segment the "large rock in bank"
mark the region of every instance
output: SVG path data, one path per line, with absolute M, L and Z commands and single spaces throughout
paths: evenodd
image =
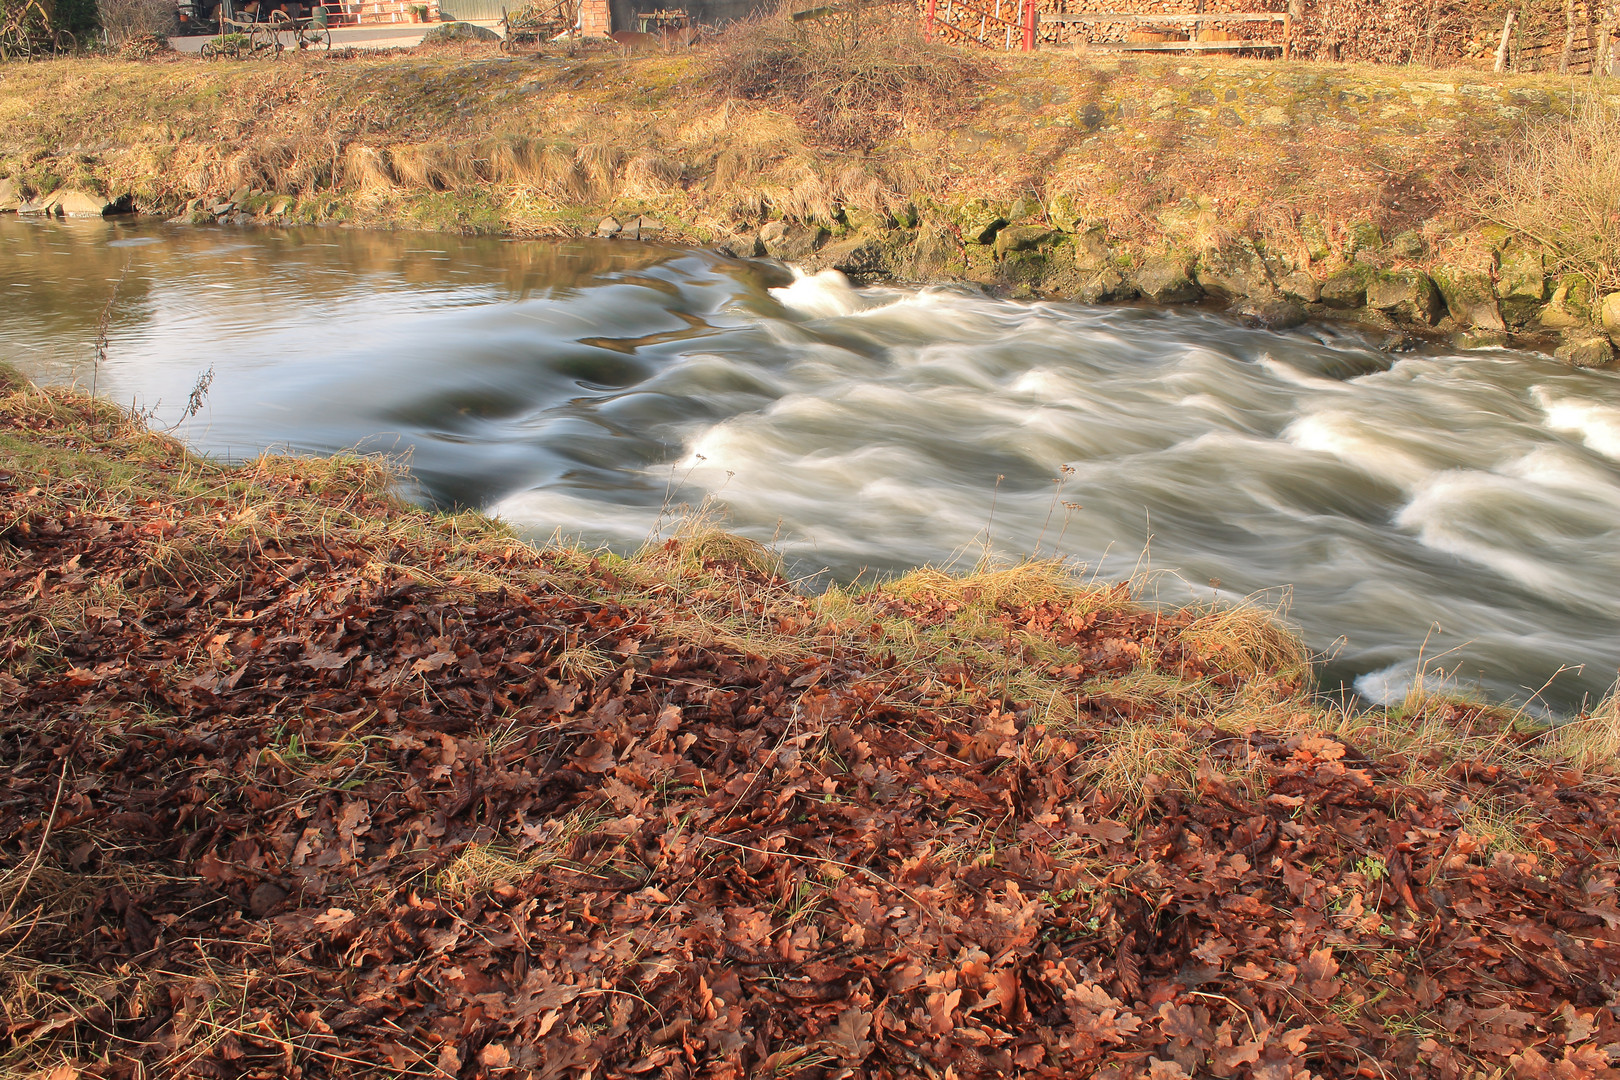
M 781 221 L 768 222 L 760 231 L 759 239 L 769 256 L 785 262 L 794 262 L 809 258 L 826 240 L 829 235 L 827 230 L 819 226 L 803 224 L 791 224 Z
M 1133 283 L 1144 298 L 1155 304 L 1180 304 L 1193 302 L 1200 298 L 1202 291 L 1193 276 L 1190 260 L 1183 257 L 1169 255 L 1148 257 L 1133 275 Z
M 920 282 L 938 281 L 958 278 L 966 272 L 967 264 L 962 245 L 950 231 L 934 225 L 923 225 L 917 229 L 916 237 L 908 249 L 903 252 L 899 272 L 904 279 Z
M 1398 322 L 1431 327 L 1438 320 L 1442 307 L 1441 297 L 1434 283 L 1427 275 L 1415 270 L 1376 273 L 1367 284 L 1365 296 L 1367 306 L 1386 313 Z
M 998 255 L 1004 257 L 1009 253 L 1038 250 L 1054 241 L 1060 234 L 1044 227 L 1036 225 L 1010 225 L 999 230 L 994 236 L 994 245 Z
M 1275 294 L 1276 290 L 1260 255 L 1250 246 L 1246 244 L 1200 255 L 1195 266 L 1194 275 L 1197 283 L 1203 292 L 1222 300 L 1259 299 Z
M 1578 367 L 1608 367 L 1614 360 L 1614 347 L 1608 337 L 1590 330 L 1578 331 L 1555 350 L 1555 357 Z
M 0 178 L 0 213 L 17 211 L 20 207 L 22 202 L 22 197 L 19 185 L 12 177 Z
M 1278 287 L 1283 296 L 1300 304 L 1312 304 L 1321 302 L 1322 290 L 1322 283 L 1306 271 L 1297 270 L 1284 276 L 1279 280 Z
M 1502 317 L 1510 326 L 1525 326 L 1536 315 L 1547 297 L 1547 285 L 1544 262 L 1542 253 L 1517 240 L 1511 240 L 1500 249 L 1500 261 L 1495 289 Z
M 70 189 L 60 189 L 45 200 L 49 212 L 59 216 L 78 217 L 100 217 L 113 210 L 113 203 L 102 197 L 78 190 Z
M 895 245 L 885 240 L 883 234 L 860 233 L 829 243 L 823 247 L 808 261 L 810 266 L 834 268 L 856 282 L 866 282 L 892 277 L 896 275 Z
M 1094 226 L 1075 233 L 1073 240 L 1075 255 L 1075 266 L 1083 274 L 1113 267 L 1115 263 L 1115 257 L 1107 241 L 1105 230 L 1102 226 Z
M 1454 266 L 1438 266 L 1433 271 L 1433 279 L 1451 316 L 1459 325 L 1491 331 L 1504 331 L 1507 327 L 1498 308 L 1493 281 L 1488 271 Z
M 1608 334 L 1614 344 L 1620 347 L 1620 291 L 1605 295 L 1598 305 L 1597 315 L 1599 323 Z
M 1073 297 L 1081 303 L 1092 304 L 1102 303 L 1112 300 L 1123 300 L 1135 295 L 1135 291 L 1118 270 L 1111 266 L 1104 266 L 1095 270 L 1082 272 L 1082 280 Z
M 1362 307 L 1366 299 L 1368 273 L 1363 267 L 1349 267 L 1330 275 L 1322 284 L 1320 292 L 1320 302 L 1330 309 L 1349 310 Z

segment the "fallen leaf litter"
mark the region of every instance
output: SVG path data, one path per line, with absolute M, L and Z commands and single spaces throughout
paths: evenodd
M 996 607 L 1006 637 L 1039 636 L 1076 707 L 1068 720 L 1006 694 L 1006 673 L 950 658 L 901 663 L 880 639 L 881 619 L 947 624 L 960 595 L 875 591 L 830 628 L 810 599 L 740 561 L 702 560 L 696 592 L 630 589 L 610 558 L 506 546 L 481 576 L 448 574 L 450 538 L 385 550 L 356 520 L 432 520 L 373 491 L 316 483 L 297 460 L 230 470 L 171 453 L 141 467 L 160 477 L 212 470 L 216 496 L 145 500 L 73 469 L 44 470 L 0 443 L 0 977 L 0 1062 L 66 1077 L 430 1077 L 1058 1076 L 1177 1077 L 1609 1077 L 1620 1057 L 1616 1003 L 1615 784 L 1551 764 L 1449 761 L 1430 782 L 1412 782 L 1411 766 L 1312 730 L 1231 730 L 1207 716 L 1154 717 L 1160 705 L 1096 691 L 1142 661 L 1240 693 L 1288 695 L 1229 657 L 1200 655 L 1180 633 L 1194 616 L 1114 602 L 1078 612 L 1054 601 Z M 134 436 L 79 398 L 12 388 L 0 432 L 70 459 L 118 460 Z M 1148 717 L 1173 728 L 1192 764 L 1186 784 L 1147 767 L 1137 790 L 1110 790 L 1093 764 L 1111 732 Z M 760 655 L 691 625 L 693 597 L 761 622 L 795 645 Z M 1481 804 L 1515 820 L 1514 844 L 1490 844 L 1469 827 Z M 330 510 L 320 530 L 297 528 L 289 504 Z M 1465 706 L 1445 705 L 1456 725 L 1486 722 Z M 253 506 L 228 491 L 232 477 L 255 486 Z

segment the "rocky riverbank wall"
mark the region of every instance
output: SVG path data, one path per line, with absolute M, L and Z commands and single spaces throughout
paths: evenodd
M 843 271 L 856 279 L 977 283 L 1014 294 L 1162 303 L 1221 302 L 1278 327 L 1312 316 L 1352 317 L 1398 333 L 1453 334 L 1460 346 L 1529 341 L 1582 365 L 1613 364 L 1620 327 L 1620 295 L 1517 235 L 1486 223 L 1485 195 L 1517 145 L 1587 107 L 1620 108 L 1604 81 L 1349 65 L 1038 54 L 981 60 L 971 88 L 854 144 L 787 100 L 737 100 L 710 89 L 706 55 L 503 57 L 477 43 L 376 58 L 300 57 L 276 63 L 59 61 L 0 68 L 0 208 L 71 213 L 125 208 L 192 223 L 320 224 L 536 236 L 596 235 L 700 244 Z
M 1009 204 L 979 202 L 927 221 L 916 211 L 901 219 L 863 220 L 840 236 L 821 226 L 775 222 L 725 245 L 732 253 L 773 256 L 811 269 L 834 268 L 858 280 L 969 281 L 1015 295 L 1056 296 L 1092 303 L 1142 301 L 1162 305 L 1216 303 L 1255 323 L 1285 329 L 1315 318 L 1345 319 L 1389 332 L 1396 343 L 1411 335 L 1443 336 L 1460 349 L 1523 344 L 1543 348 L 1576 366 L 1612 366 L 1620 343 L 1620 292 L 1599 294 L 1585 274 L 1558 272 L 1542 249 L 1502 228 L 1485 225 L 1449 235 L 1409 229 L 1387 238 L 1375 223 L 1363 222 L 1334 234 L 1316 217 L 1300 221 L 1303 243 L 1276 248 L 1248 235 L 1203 250 L 1140 247 L 1111 236 L 1106 225 L 1081 219 L 1054 221 L 1029 202 Z

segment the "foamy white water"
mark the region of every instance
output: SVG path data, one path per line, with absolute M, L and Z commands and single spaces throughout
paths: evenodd
M 1383 354 L 1372 339 L 1326 326 L 1273 335 L 1210 313 L 1011 302 L 955 290 L 855 289 L 838 274 L 795 275 L 700 254 L 620 244 L 534 245 L 381 234 L 240 232 L 0 223 L 0 274 L 31 288 L 10 290 L 20 316 L 0 327 L 0 349 L 41 377 L 87 381 L 88 342 L 110 281 L 133 259 L 100 388 L 119 400 L 158 401 L 171 418 L 200 370 L 216 369 L 206 410 L 179 430 L 202 450 L 241 456 L 264 447 L 406 449 L 424 494 L 437 502 L 486 506 L 542 538 L 558 533 L 630 548 L 646 539 L 678 506 L 713 501 L 738 532 L 778 544 L 799 570 L 846 579 L 978 555 L 986 539 L 1005 556 L 1059 553 L 1108 578 L 1148 568 L 1148 590 L 1168 601 L 1292 596 L 1290 615 L 1314 647 L 1333 653 L 1324 675 L 1378 700 L 1399 698 L 1417 675 L 1522 701 L 1567 664 L 1540 699 L 1563 710 L 1610 685 L 1620 656 L 1620 376 L 1568 369 L 1545 357 L 1509 352 Z

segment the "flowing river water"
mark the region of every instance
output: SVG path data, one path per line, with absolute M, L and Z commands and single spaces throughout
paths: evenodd
M 77 384 L 146 408 L 201 452 L 240 459 L 268 449 L 317 454 L 349 449 L 406 453 L 423 497 L 439 505 L 478 505 L 529 531 L 631 548 L 650 536 L 673 505 L 712 499 L 733 530 L 776 544 L 798 571 L 844 580 L 952 561 L 970 567 L 988 540 L 1004 556 L 1063 554 L 1105 579 L 1138 575 L 1144 592 L 1163 601 L 1282 600 L 1311 647 L 1330 655 L 1321 680 L 1381 701 L 1400 694 L 1429 663 L 1466 688 L 1565 714 L 1605 691 L 1620 664 L 1620 375 L 1575 371 L 1538 354 L 1508 351 L 1383 353 L 1376 337 L 1325 325 L 1279 334 L 1247 328 L 1214 313 L 998 300 L 962 290 L 864 288 L 694 251 L 609 242 L 539 243 L 394 233 L 197 229 L 102 221 L 50 223 L 0 219 L 0 354 L 37 380 Z M 92 365 L 97 320 L 122 274 L 104 366 Z M 214 378 L 199 413 L 180 421 L 189 390 L 210 369 Z

